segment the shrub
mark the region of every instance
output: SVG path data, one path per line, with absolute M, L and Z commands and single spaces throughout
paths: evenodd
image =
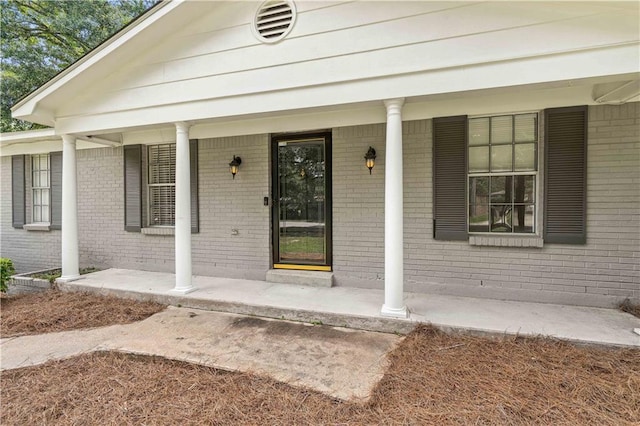
M 15 272 L 13 264 L 11 260 L 7 258 L 0 258 L 0 292 L 6 292 L 8 287 L 8 282 L 10 278 Z

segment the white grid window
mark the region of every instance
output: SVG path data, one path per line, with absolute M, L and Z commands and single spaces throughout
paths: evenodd
M 148 151 L 148 207 L 149 216 L 148 220 L 149 226 L 174 226 L 175 222 L 175 166 L 176 144 L 164 144 L 160 145 L 149 146 Z
M 32 222 L 37 223 L 48 223 L 50 220 L 50 158 L 48 154 L 31 155 L 31 161 L 32 181 L 31 185 L 32 189 Z
M 509 233 L 528 234 L 535 233 L 538 134 L 537 129 L 538 117 L 536 113 L 474 118 L 469 120 L 468 151 L 468 232 Z

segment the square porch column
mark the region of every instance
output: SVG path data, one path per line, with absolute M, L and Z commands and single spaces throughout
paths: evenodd
M 189 124 L 179 121 L 176 125 L 176 159 L 175 182 L 175 277 L 175 286 L 171 293 L 185 294 L 195 290 L 192 284 L 191 212 L 190 173 Z
M 400 318 L 407 318 L 407 310 L 403 300 L 404 261 L 403 250 L 403 162 L 402 139 L 402 118 L 401 114 L 404 98 L 383 101 L 387 111 L 385 179 L 385 249 L 384 253 L 385 259 L 385 300 L 381 310 L 381 315 Z

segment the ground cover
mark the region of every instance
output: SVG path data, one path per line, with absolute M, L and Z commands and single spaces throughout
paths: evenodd
M 10 296 L 3 296 L 0 300 L 0 334 L 2 338 L 20 335 L 37 334 L 128 323 L 138 321 L 164 309 L 164 305 L 151 302 L 139 302 L 111 297 L 85 293 L 66 293 L 54 290 L 44 292 Z
M 446 334 L 427 326 L 419 326 L 389 356 L 389 368 L 367 403 L 342 402 L 313 391 L 292 387 L 270 379 L 246 373 L 235 373 L 159 358 L 113 353 L 96 353 L 38 366 L 2 372 L 0 424 L 297 424 L 510 424 L 623 425 L 640 423 L 640 350 L 578 346 L 549 339 L 512 337 L 492 338 Z M 30 317 L 41 308 L 37 305 L 32 305 Z

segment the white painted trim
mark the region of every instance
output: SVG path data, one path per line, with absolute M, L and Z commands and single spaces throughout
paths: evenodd
M 189 124 L 182 122 L 176 122 L 176 151 L 175 184 L 175 275 L 176 279 L 174 292 L 184 294 L 193 291 L 192 278 L 192 257 L 191 234 L 190 159 Z
M 163 124 L 176 121 L 225 120 L 234 117 L 266 113 L 286 114 L 290 111 L 376 101 L 380 99 L 455 95 L 472 91 L 492 89 L 517 91 L 531 86 L 540 85 L 550 87 L 570 87 L 580 80 L 603 79 L 612 80 L 638 71 L 638 65 L 634 60 L 638 47 L 638 43 L 601 49 L 593 49 L 558 55 L 551 55 L 464 67 L 459 67 L 402 74 L 380 78 L 362 79 L 263 92 L 237 94 L 206 99 L 196 99 L 185 93 L 181 101 L 136 108 L 120 108 L 110 112 L 87 114 L 80 116 L 62 116 L 57 118 L 56 129 L 61 133 L 106 133 L 134 127 Z M 587 104 L 595 104 L 589 94 L 585 100 Z
M 403 204 L 403 162 L 402 109 L 405 99 L 399 98 L 383 101 L 387 111 L 387 120 L 385 154 L 385 201 L 384 212 L 385 228 L 384 249 L 385 299 L 381 311 L 381 316 L 406 317 L 407 313 L 404 303 L 403 291 L 404 285 L 404 271 L 403 238 L 404 232 L 403 219 L 404 215 Z
M 76 150 L 76 137 L 69 135 L 63 135 L 63 158 L 62 181 L 62 216 L 61 249 L 62 280 L 72 280 L 79 277 L 79 254 L 78 231 L 77 194 L 77 173 Z
M 130 25 L 129 25 L 92 50 L 34 91 L 11 108 L 13 117 L 19 117 L 25 115 L 34 114 L 39 102 L 45 97 L 57 90 L 79 74 L 118 48 L 172 10 L 180 6 L 185 0 L 160 1 Z M 53 114 L 44 110 L 44 117 L 54 120 Z

